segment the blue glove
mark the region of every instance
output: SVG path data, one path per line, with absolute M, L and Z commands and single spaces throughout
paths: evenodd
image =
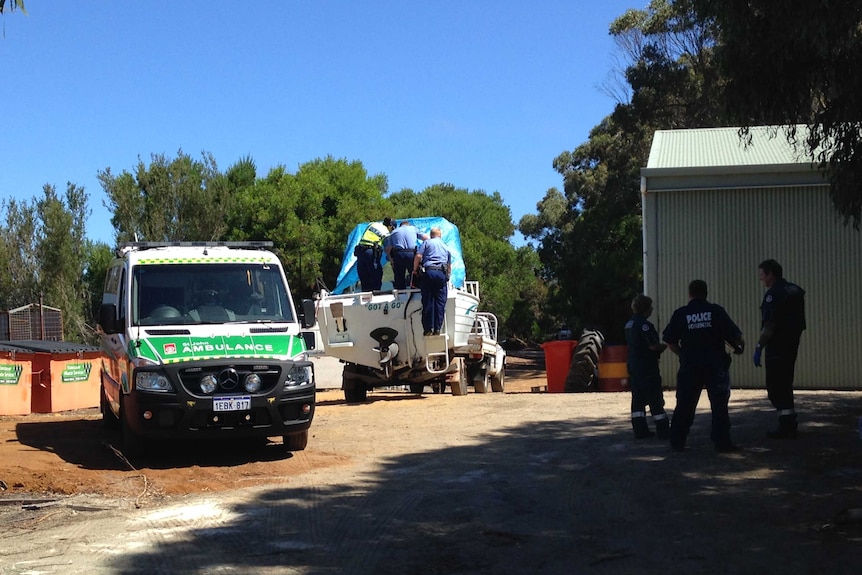
M 762 349 L 760 345 L 758 345 L 755 350 L 754 354 L 753 355 L 753 361 L 755 366 L 757 367 L 761 367 L 761 357 Z

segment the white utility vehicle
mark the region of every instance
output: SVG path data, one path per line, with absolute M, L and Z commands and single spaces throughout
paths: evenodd
M 505 352 L 498 342 L 498 322 L 493 314 L 479 311 L 479 282 L 466 281 L 459 232 L 455 226 L 442 217 L 409 219 L 421 232 L 428 233 L 432 227 L 441 228 L 443 240 L 452 254 L 452 258 L 444 325 L 439 335 L 423 336 L 421 292 L 418 288 L 392 289 L 391 270 L 384 255 L 384 289 L 377 291 L 360 291 L 354 249 L 368 224 L 358 224 L 349 237 L 336 287 L 331 293 L 323 290 L 316 302 L 316 316 L 324 353 L 344 362 L 342 388 L 347 402 L 363 402 L 370 388 L 407 385 L 413 393 L 423 393 L 427 384 L 434 392 L 442 392 L 448 383 L 453 395 L 465 395 L 469 384 L 479 393 L 504 391 Z
M 101 386 L 101 411 L 106 424 L 121 425 L 124 449 L 129 456 L 141 453 L 147 439 L 263 437 L 282 436 L 285 450 L 304 450 L 315 409 L 315 384 L 313 364 L 308 358 L 301 326 L 279 258 L 267 249 L 271 242 L 134 242 L 121 245 L 108 270 L 99 320 L 102 339 Z M 313 320 L 313 306 L 303 317 Z

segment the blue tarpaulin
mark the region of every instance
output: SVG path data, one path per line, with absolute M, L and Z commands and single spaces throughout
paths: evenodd
M 444 218 L 440 217 L 407 218 L 421 233 L 430 234 L 431 227 L 439 227 L 442 233 L 441 238 L 449 249 L 452 256 L 450 282 L 456 288 L 463 287 L 466 278 L 466 274 L 459 232 L 456 226 Z M 342 261 L 342 265 L 333 294 L 340 294 L 349 291 L 358 291 L 358 273 L 356 269 L 356 258 L 353 252 L 370 222 L 365 222 L 357 225 L 349 236 Z M 388 264 L 388 259 L 384 254 L 382 258 L 383 265 Z M 399 224 L 403 220 L 397 220 Z

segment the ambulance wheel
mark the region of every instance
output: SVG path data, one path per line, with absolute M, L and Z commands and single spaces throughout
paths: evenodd
M 299 434 L 283 435 L 283 446 L 286 451 L 301 451 L 305 449 L 308 443 L 309 431 L 307 429 Z
M 125 400 L 121 398 L 120 418 L 123 450 L 123 454 L 128 458 L 134 458 L 143 454 L 145 449 L 145 440 L 132 429 L 128 422 L 128 416 L 125 404 Z
M 107 399 L 104 387 L 100 385 L 100 408 L 103 424 L 106 428 L 113 429 L 119 428 L 119 421 L 118 419 L 111 409 Z

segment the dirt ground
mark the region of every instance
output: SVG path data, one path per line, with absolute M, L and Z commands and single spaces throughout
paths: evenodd
M 160 456 L 129 463 L 118 450 L 120 436 L 102 427 L 97 409 L 0 418 L 0 573 L 633 573 L 859 573 L 862 556 L 862 445 L 856 426 L 862 411 L 862 392 L 798 392 L 801 432 L 797 441 L 768 440 L 764 434 L 776 421 L 762 390 L 735 390 L 730 403 L 734 440 L 746 448 L 741 454 L 715 455 L 709 442 L 709 407 L 704 393 L 686 453 L 672 453 L 664 441 L 631 439 L 627 393 L 551 394 L 533 391 L 546 384 L 542 366 L 531 359 L 511 358 L 505 394 L 416 395 L 403 390 L 375 390 L 364 405 L 347 405 L 340 390 L 320 391 L 308 449 L 286 456 L 277 441 L 214 445 L 191 443 L 164 445 Z M 670 412 L 675 404 L 672 391 L 664 393 Z

